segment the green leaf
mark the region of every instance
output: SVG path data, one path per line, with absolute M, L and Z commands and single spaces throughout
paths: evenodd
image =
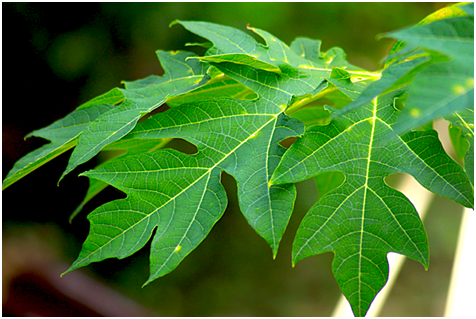
M 96 167 L 98 167 L 108 160 L 122 156 L 136 154 L 153 151 L 163 147 L 171 140 L 169 139 L 152 139 L 148 140 L 140 139 L 129 139 L 125 140 L 120 140 L 106 146 L 102 151 L 115 151 L 115 154 L 110 157 L 105 161 Z M 82 210 L 87 203 L 106 188 L 108 185 L 102 181 L 90 179 L 90 184 L 84 199 L 73 212 L 69 218 L 69 222 L 72 223 L 72 221 Z
M 445 117 L 450 123 L 450 135 L 458 157 L 463 158 L 464 168 L 474 188 L 474 106 L 471 108 L 456 112 L 450 115 Z M 451 132 L 457 130 L 458 132 L 456 137 Z
M 260 79 L 257 84 L 253 85 L 248 81 L 244 82 L 242 73 L 240 78 L 232 75 L 237 72 L 261 72 L 262 77 L 272 76 L 275 81 L 286 82 L 286 77 L 294 77 L 298 81 L 290 83 L 287 87 L 291 87 L 295 90 L 283 89 L 288 93 L 298 95 L 310 94 L 321 83 L 323 78 L 330 78 L 335 67 L 344 68 L 354 82 L 376 79 L 377 75 L 352 65 L 345 60 L 346 56 L 343 50 L 339 48 L 333 48 L 323 53 L 319 52 L 320 41 L 300 38 L 294 42 L 291 48 L 274 36 L 265 31 L 255 28 L 247 27 L 265 40 L 266 46 L 259 43 L 249 35 L 237 29 L 211 23 L 191 21 L 177 21 L 172 24 L 178 23 L 182 25 L 188 30 L 213 42 L 213 55 L 208 54 L 200 59 L 215 66 L 228 76 L 242 83 L 256 92 L 256 86 L 262 86 L 264 79 Z M 279 69 L 259 65 L 257 61 L 277 67 Z M 245 59 L 241 56 L 250 56 L 254 60 Z M 225 70 L 220 66 L 226 66 Z M 305 50 L 309 52 L 307 56 Z
M 221 216 L 226 206 L 226 195 L 220 183 L 220 172 L 225 171 L 237 179 L 240 206 L 247 220 L 270 244 L 275 254 L 293 208 L 295 189 L 292 184 L 268 188 L 268 182 L 271 175 L 285 149 L 278 144 L 282 139 L 302 134 L 303 126 L 299 122 L 284 115 L 283 109 L 276 105 L 226 99 L 179 106 L 153 116 L 136 127 L 128 138 L 156 138 L 179 137 L 196 144 L 199 152 L 193 155 L 187 155 L 170 149 L 134 156 L 129 156 L 110 161 L 95 170 L 87 172 L 83 175 L 103 181 L 125 192 L 129 197 L 103 205 L 88 216 L 91 223 L 90 233 L 78 258 L 68 271 L 110 257 L 123 258 L 132 254 L 144 245 L 157 227 L 151 249 L 151 274 L 147 283 L 169 272 L 202 241 Z
M 450 139 L 453 145 L 455 152 L 456 157 L 462 161 L 463 161 L 464 158 L 469 148 L 469 143 L 462 133 L 462 131 L 459 127 L 455 127 L 451 123 L 448 128 L 449 132 Z
M 415 75 L 420 71 L 422 67 L 425 67 L 430 59 L 428 56 L 425 56 L 414 58 L 414 52 L 410 52 L 410 54 L 405 55 L 403 59 L 400 63 L 394 63 L 384 70 L 380 79 L 372 83 L 354 101 L 346 106 L 342 109 L 335 112 L 332 116 L 334 118 L 347 113 L 360 107 L 366 104 L 379 95 L 397 90 L 403 88 L 411 83 Z
M 137 126 L 124 140 L 142 138 L 183 138 L 197 145 L 198 153 L 194 155 L 185 155 L 172 150 L 163 150 L 146 155 L 130 156 L 108 162 L 96 170 L 83 174 L 112 185 L 124 191 L 129 197 L 102 206 L 89 215 L 91 230 L 80 254 L 70 270 L 110 257 L 123 258 L 132 254 L 146 243 L 155 227 L 157 231 L 151 249 L 151 275 L 147 283 L 169 272 L 204 239 L 223 212 L 227 200 L 218 179 L 223 169 L 237 179 L 240 207 L 249 223 L 271 246 L 274 257 L 291 213 L 295 196 L 295 190 L 292 184 L 268 187 L 269 179 L 285 149 L 279 145 L 280 141 L 288 137 L 302 134 L 303 126 L 300 122 L 283 114 L 292 97 L 320 91 L 326 87 L 325 80 L 333 81 L 345 77 L 349 82 L 341 81 L 346 89 L 352 84 L 349 73 L 328 67 L 322 67 L 311 70 L 304 68 L 298 69 L 286 64 L 280 64 L 280 73 L 264 71 L 245 64 L 207 61 L 229 78 L 244 85 L 259 95 L 258 100 L 252 102 L 226 99 L 204 100 L 198 103 L 178 105 L 164 113 L 157 114 Z M 279 41 L 279 58 L 293 60 L 302 59 Z M 138 207 L 141 200 L 148 203 Z M 225 39 L 234 39 L 230 34 Z M 123 242 L 132 243 L 124 247 Z M 337 50 L 341 59 L 343 53 Z
M 209 55 L 211 51 L 207 53 L 208 57 L 200 57 L 196 59 L 205 60 L 217 63 L 222 62 L 229 62 L 246 65 L 267 71 L 280 73 L 281 71 L 274 59 L 269 56 L 268 49 L 255 41 L 252 37 L 245 33 L 234 28 L 211 23 L 195 21 L 184 21 L 176 20 L 171 25 L 178 23 L 185 27 L 188 30 L 209 40 L 214 43 L 213 55 Z
M 321 198 L 327 193 L 341 185 L 345 180 L 345 176 L 341 172 L 335 171 L 328 171 L 322 173 L 315 177 L 316 184 L 318 192 L 318 197 Z
M 473 190 L 462 168 L 445 153 L 435 131 L 413 131 L 389 142 L 384 139 L 391 132 L 398 113 L 393 106 L 395 93 L 375 99 L 370 103 L 346 115 L 335 119 L 327 126 L 313 126 L 308 128 L 304 136 L 296 141 L 286 153 L 271 180 L 272 185 L 302 181 L 326 172 L 339 171 L 345 175 L 345 183 L 326 194 L 310 210 L 301 224 L 293 244 L 293 263 L 309 256 L 331 251 L 335 254 L 332 269 L 342 291 L 350 303 L 356 316 L 364 316 L 372 301 L 388 279 L 388 266 L 386 255 L 390 252 L 397 252 L 420 262 L 427 268 L 429 258 L 427 237 L 422 223 L 414 207 L 404 195 L 388 186 L 384 181 L 385 176 L 399 172 L 410 174 L 427 189 L 453 200 L 467 207 L 473 207 Z
M 467 16 L 462 8 L 471 9 L 475 4 L 462 5 L 458 4 L 447 7 L 431 15 L 422 21 L 416 26 L 385 34 L 380 36 L 391 37 L 399 39 L 391 51 L 380 80 L 371 84 L 365 92 L 355 101 L 333 115 L 336 117 L 351 111 L 369 102 L 378 95 L 388 93 L 408 86 L 408 96 L 405 107 L 394 129 L 396 135 L 425 125 L 435 119 L 472 106 L 474 102 L 474 19 Z M 422 54 L 421 47 L 427 52 Z
M 65 117 L 42 129 L 31 132 L 25 137 L 37 136 L 49 140 L 51 142 L 28 154 L 16 162 L 14 166 L 8 174 L 3 182 L 2 188 L 5 189 L 12 184 L 41 166 L 73 147 L 78 143 L 78 137 L 84 129 L 90 125 L 95 119 L 115 108 L 112 104 L 119 103 L 122 99 L 117 90 L 112 90 L 84 104 Z
M 474 22 L 473 18 L 463 16 L 439 20 L 428 24 L 389 33 L 387 35 L 401 40 L 413 45 L 417 45 L 426 49 L 438 52 L 452 59 L 448 62 L 432 64 L 416 75 L 408 91 L 408 98 L 404 109 L 398 123 L 395 127 L 395 133 L 401 133 L 425 124 L 436 118 L 445 116 L 457 111 L 472 107 L 474 103 Z
M 326 109 L 322 107 L 314 107 L 309 106 L 298 109 L 295 113 L 290 114 L 290 116 L 299 120 L 307 126 L 318 124 L 324 125 L 329 123 L 330 117 L 330 112 Z
M 473 47 L 473 24 L 474 4 L 460 4 L 429 17 L 416 27 L 389 33 L 400 40 L 392 49 L 383 72 L 370 72 L 349 64 L 343 50 L 337 47 L 321 53 L 319 40 L 298 38 L 289 46 L 264 30 L 247 27 L 264 41 L 263 45 L 246 33 L 233 28 L 205 22 L 175 21 L 212 43 L 199 44 L 207 50 L 203 58 L 187 52 L 157 52 L 166 74 L 125 83 L 125 89 L 115 89 L 81 106 L 67 118 L 33 134 L 53 140 L 51 144 L 29 155 L 17 164 L 4 182 L 5 187 L 58 154 L 78 144 L 62 177 L 101 151 L 105 162 L 82 175 L 89 177 L 92 184 L 76 213 L 108 184 L 123 191 L 128 197 L 107 203 L 87 216 L 92 226 L 78 258 L 66 272 L 108 258 L 126 258 L 142 248 L 152 238 L 150 257 L 150 276 L 145 285 L 170 272 L 203 241 L 226 209 L 227 197 L 219 178 L 224 171 L 236 179 L 240 208 L 251 227 L 269 243 L 275 257 L 292 212 L 296 193 L 294 182 L 314 177 L 320 198 L 301 223 L 293 247 L 293 264 L 311 255 L 334 251 L 333 273 L 357 316 L 365 315 L 371 303 L 388 278 L 387 253 L 397 252 L 420 262 L 427 268 L 429 257 L 427 235 L 414 207 L 404 195 L 387 185 L 384 180 L 388 175 L 400 172 L 413 175 L 425 188 L 468 207 L 473 207 L 474 191 Z M 459 156 L 463 157 L 464 170 L 445 153 L 430 123 L 437 116 L 445 116 L 451 123 L 451 137 Z M 181 138 L 197 146 L 198 152 L 192 155 L 161 147 L 171 138 Z M 280 142 L 301 135 L 287 152 Z M 142 118 L 166 102 L 170 110 Z M 408 125 L 421 125 L 422 130 L 401 134 Z M 400 113 L 412 116 L 402 124 L 396 122 Z
M 384 34 L 384 36 L 389 37 L 396 38 L 412 45 L 439 52 L 445 55 L 449 56 L 462 63 L 472 63 L 474 57 L 469 53 L 474 52 L 474 23 L 470 17 L 456 17 L 435 21 L 429 24 L 420 25 Z
M 257 95 L 247 87 L 240 83 L 226 76 L 217 70 L 218 74 L 210 74 L 211 80 L 204 85 L 186 94 L 173 97 L 167 101 L 167 105 L 174 107 L 180 105 L 208 99 L 225 98 L 232 98 L 246 100 L 252 100 L 257 98 Z M 211 68 L 211 70 L 216 69 L 217 68 Z
M 465 66 L 451 62 L 430 65 L 418 74 L 416 75 L 412 84 L 408 90 L 408 95 L 406 103 L 395 129 L 395 134 L 405 132 L 423 125 L 437 118 L 446 116 L 454 112 L 470 108 L 474 105 L 474 75 L 472 66 Z
M 97 154 L 103 147 L 121 138 L 131 131 L 142 116 L 158 108 L 170 98 L 190 91 L 204 84 L 210 78 L 205 73 L 205 66 L 194 60 L 187 61 L 187 58 L 196 56 L 188 52 L 166 52 L 158 50 L 157 54 L 166 73 L 162 77 L 156 76 L 151 76 L 145 79 L 133 82 L 125 82 L 126 90 L 121 90 L 125 99 L 120 105 L 99 117 L 88 126 L 81 135 L 77 146 L 72 154 L 67 167 L 61 176 L 60 180 L 77 166 L 87 161 Z

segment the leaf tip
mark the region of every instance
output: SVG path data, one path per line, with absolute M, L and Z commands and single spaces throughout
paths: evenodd
M 65 274 L 66 274 L 73 270 L 73 268 L 69 267 L 71 268 L 69 268 L 64 272 L 60 274 L 61 279 Z
M 69 224 L 72 224 L 73 219 L 81 212 L 84 206 L 82 202 L 73 212 L 70 216 L 68 220 Z
M 149 278 L 141 287 L 141 288 L 145 288 L 145 286 L 146 286 L 151 282 L 155 279 L 153 279 Z
M 180 24 L 180 21 L 177 19 L 173 21 L 169 24 L 169 28 L 170 28 L 175 25 L 178 24 Z
M 389 37 L 388 33 L 380 33 L 375 36 L 376 40 L 378 40 L 378 41 L 382 39 L 383 38 L 387 38 Z
M 277 245 L 273 245 L 272 249 L 273 259 L 274 260 L 276 260 L 277 255 L 278 251 L 278 249 Z

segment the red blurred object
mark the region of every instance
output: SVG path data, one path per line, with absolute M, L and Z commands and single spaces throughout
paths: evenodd
M 9 283 L 8 296 L 4 301 L 2 315 L 7 316 L 45 316 L 49 317 L 62 316 L 77 316 L 81 317 L 92 316 L 104 316 L 127 317 L 150 316 L 149 312 L 130 299 L 79 271 L 73 272 L 62 278 L 58 276 L 66 267 L 57 266 L 45 268 L 46 267 L 34 268 L 30 271 L 24 271 L 15 276 Z
M 58 246 L 65 240 L 55 226 L 42 226 L 36 225 L 32 227 L 11 227 L 6 233 L 5 228 L 2 237 L 2 288 L 3 316 L 23 316 L 74 317 L 101 316 L 127 317 L 152 316 L 151 312 L 133 300 L 80 270 L 76 270 L 60 278 L 61 273 L 68 269 L 68 265 L 60 257 Z

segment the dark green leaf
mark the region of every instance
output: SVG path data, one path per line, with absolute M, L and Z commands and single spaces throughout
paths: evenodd
M 388 265 L 386 256 L 390 251 L 403 254 L 428 266 L 428 244 L 424 228 L 414 207 L 404 195 L 386 185 L 384 177 L 399 172 L 410 174 L 427 189 L 469 207 L 473 206 L 473 190 L 462 168 L 445 154 L 435 131 L 411 132 L 387 143 L 384 138 L 391 132 L 397 115 L 393 105 L 394 94 L 375 98 L 371 103 L 336 119 L 326 126 L 315 126 L 308 128 L 304 136 L 296 141 L 286 153 L 271 180 L 272 185 L 302 181 L 325 172 L 339 171 L 345 175 L 345 183 L 326 194 L 307 214 L 298 231 L 293 248 L 293 263 L 309 256 L 329 251 L 335 252 L 332 268 L 341 289 L 349 301 L 356 316 L 364 316 L 373 300 L 388 279 Z

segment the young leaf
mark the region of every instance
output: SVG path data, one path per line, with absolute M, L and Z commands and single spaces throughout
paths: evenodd
M 427 239 L 423 225 L 414 207 L 404 195 L 385 184 L 384 177 L 399 172 L 411 174 L 426 188 L 438 194 L 449 198 L 467 207 L 473 207 L 473 190 L 461 167 L 444 152 L 435 131 L 417 131 L 408 133 L 384 144 L 384 138 L 391 132 L 398 112 L 392 107 L 396 93 L 376 98 L 370 103 L 346 115 L 335 119 L 327 126 L 315 126 L 308 128 L 304 136 L 296 141 L 286 153 L 273 175 L 271 185 L 301 181 L 316 176 L 322 172 L 339 171 L 345 175 L 345 182 L 321 198 L 310 210 L 300 226 L 293 245 L 293 263 L 309 256 L 331 251 L 335 254 L 332 269 L 342 291 L 350 303 L 356 317 L 365 315 L 373 299 L 388 280 L 388 266 L 386 255 L 390 252 L 397 252 L 420 262 L 427 268 L 429 256 Z
M 285 91 L 293 95 L 304 95 L 315 90 L 324 78 L 330 78 L 335 67 L 344 68 L 354 83 L 369 80 L 375 80 L 379 75 L 352 65 L 345 60 L 345 54 L 341 48 L 333 48 L 323 54 L 319 50 L 321 41 L 301 38 L 293 43 L 291 48 L 274 36 L 265 31 L 255 28 L 247 27 L 266 41 L 266 47 L 259 43 L 246 33 L 233 28 L 211 23 L 191 21 L 177 21 L 173 22 L 183 25 L 188 30 L 213 42 L 213 55 L 208 54 L 200 59 L 213 65 L 228 76 L 244 84 L 259 94 L 255 88 L 261 87 L 265 77 L 271 76 L 275 82 L 286 83 Z M 255 85 L 249 81 L 243 82 L 247 76 L 248 71 L 260 73 L 262 78 Z M 267 67 L 258 65 L 255 60 L 275 66 L 278 70 L 271 70 Z M 253 61 L 242 59 L 242 55 L 254 57 Z M 296 80 L 288 84 L 286 79 L 290 76 Z M 241 72 L 239 77 L 232 75 Z
M 430 57 L 425 55 L 419 57 L 415 57 L 415 53 L 413 51 L 403 57 L 403 61 L 389 65 L 382 73 L 380 80 L 373 82 L 359 95 L 357 99 L 340 110 L 338 110 L 331 115 L 334 118 L 347 113 L 360 107 L 368 103 L 381 94 L 388 93 L 403 88 L 411 83 L 415 75 L 424 67 L 429 63 L 432 63 L 433 61 L 430 62 Z

